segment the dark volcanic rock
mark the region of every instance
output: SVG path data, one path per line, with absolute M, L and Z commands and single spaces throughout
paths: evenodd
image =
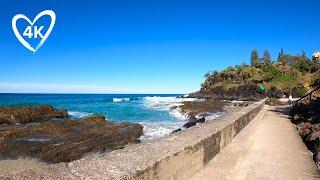
M 292 121 L 295 124 L 297 124 L 297 129 L 304 142 L 308 148 L 308 149 L 314 153 L 313 158 L 318 165 L 320 165 L 320 154 L 319 156 L 320 150 L 320 123 L 319 119 L 320 113 L 320 100 L 319 98 L 315 100 L 312 100 L 309 104 L 308 100 L 307 102 L 302 101 L 297 104 L 293 107 L 291 111 Z
M 205 117 L 201 117 L 203 118 L 198 119 L 198 123 L 204 123 L 205 121 Z
M 216 87 L 212 89 L 202 89 L 198 92 L 190 94 L 189 97 L 193 97 L 210 99 L 231 100 L 255 101 L 257 101 L 266 97 L 266 91 L 262 91 L 260 90 L 258 85 L 256 84 L 250 83 L 248 84 L 240 85 L 240 86 L 227 89 L 225 89 L 221 86 Z
M 191 116 L 193 117 L 189 118 L 188 122 L 183 125 L 184 128 L 189 128 L 196 125 L 198 123 L 203 123 L 205 122 L 205 118 L 203 117 L 199 119 L 195 118 L 197 117 Z M 177 129 L 171 132 L 171 133 L 175 133 L 183 130 L 180 128 L 178 129 Z
M 229 103 L 215 99 L 210 99 L 208 100 L 201 101 L 199 102 L 195 101 L 189 102 L 183 102 L 183 105 L 176 107 L 172 107 L 175 108 L 179 108 L 179 111 L 183 114 L 187 115 L 189 117 L 193 117 L 201 114 L 203 115 L 207 114 L 210 115 L 215 112 L 220 112 L 224 111 L 224 107 Z
M 193 117 L 189 118 L 188 122 L 183 125 L 184 128 L 189 128 L 196 125 L 198 123 L 204 123 L 205 122 L 205 118 L 203 117 L 199 119 L 195 118 L 197 117 L 191 116 Z
M 189 128 L 196 125 L 198 121 L 197 119 L 193 117 L 194 118 L 189 119 L 189 121 L 182 126 L 185 128 Z
M 171 133 L 171 134 L 176 133 L 180 131 L 182 131 L 182 129 L 180 127 L 179 129 L 173 130 Z
M 39 108 L 44 110 L 41 115 L 33 108 L 29 108 L 24 107 L 20 110 L 15 110 L 19 115 L 22 114 L 26 116 L 16 116 L 16 122 L 25 123 L 20 125 L 0 125 L 0 159 L 16 158 L 21 157 L 28 156 L 42 160 L 51 163 L 67 162 L 81 158 L 85 154 L 93 152 L 106 152 L 116 149 L 122 148 L 129 143 L 136 143 L 140 142 L 139 137 L 143 134 L 142 131 L 143 127 L 138 124 L 116 123 L 106 121 L 103 116 L 94 116 L 78 120 L 64 119 L 46 121 L 52 117 L 57 118 L 66 117 L 64 111 L 52 111 L 52 107 L 45 107 Z M 26 123 L 27 122 L 41 122 L 39 123 Z M 6 114 L 4 110 L 2 109 L 2 114 Z M 48 111 L 50 115 L 43 113 Z M 13 109 L 9 109 L 10 114 Z M 27 112 L 28 109 L 32 112 Z
M 280 91 L 280 90 L 273 86 L 267 91 L 267 96 L 270 98 L 278 98 L 278 99 L 283 97 L 284 93 Z
M 52 107 L 47 105 L 42 105 L 44 106 L 39 106 L 31 107 L 33 106 L 23 107 L 0 107 L 0 125 L 3 124 L 22 124 L 36 122 L 41 122 L 48 121 L 54 118 L 67 118 L 68 114 L 66 110 L 64 110 L 56 109 Z

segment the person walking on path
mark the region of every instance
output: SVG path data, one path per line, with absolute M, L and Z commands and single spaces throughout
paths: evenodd
M 291 94 L 289 96 L 289 100 L 288 101 L 289 105 L 292 105 L 293 102 L 293 98 Z

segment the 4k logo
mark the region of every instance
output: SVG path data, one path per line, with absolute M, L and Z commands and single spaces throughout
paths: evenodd
M 15 15 L 12 20 L 12 27 L 15 35 L 20 42 L 28 49 L 33 52 L 36 52 L 44 43 L 50 34 L 53 28 L 55 23 L 56 17 L 55 13 L 51 10 L 46 10 L 41 12 L 35 17 L 33 21 L 30 21 L 30 19 L 24 15 L 22 14 Z M 43 32 L 44 26 L 36 26 L 34 25 L 40 17 L 45 16 L 45 15 L 50 16 L 51 20 L 48 30 L 43 35 Z M 29 23 L 30 25 L 26 27 L 26 28 L 23 32 L 23 37 L 22 37 L 20 33 L 17 28 L 17 22 L 19 19 L 23 19 Z M 41 40 L 37 46 L 33 47 L 23 38 L 24 37 L 31 39 L 32 38 L 34 39 L 41 38 Z
M 29 38 L 36 38 L 34 39 L 38 38 L 38 36 L 41 38 L 43 38 L 43 34 L 42 36 L 41 31 L 44 27 L 45 26 L 41 26 L 39 29 L 38 26 L 34 26 L 34 28 L 33 26 L 34 30 L 33 32 L 35 33 L 32 33 L 32 26 L 27 26 L 27 27 L 23 33 L 23 36 L 25 36 Z

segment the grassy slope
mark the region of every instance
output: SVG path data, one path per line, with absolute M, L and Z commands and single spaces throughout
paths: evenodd
M 283 55 L 275 62 L 268 62 L 263 59 L 257 59 L 254 65 L 249 66 L 249 65 L 244 64 L 233 67 L 231 66 L 220 72 L 214 71 L 206 74 L 206 80 L 202 85 L 201 92 L 207 92 L 218 87 L 221 87 L 225 90 L 249 83 L 254 83 L 265 86 L 268 91 L 271 87 L 275 87 L 286 94 L 290 94 L 291 91 L 295 91 L 300 97 L 309 91 L 315 86 L 320 85 L 320 62 L 316 60 L 312 60 L 308 59 L 305 55 L 299 55 L 295 56 L 289 55 Z

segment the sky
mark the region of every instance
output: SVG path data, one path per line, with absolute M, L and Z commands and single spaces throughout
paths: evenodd
M 256 49 L 262 54 L 264 49 L 268 49 L 274 60 L 282 47 L 285 53 L 296 54 L 304 50 L 310 58 L 314 50 L 320 50 L 320 17 L 320 0 L 259 0 L 151 0 L 92 0 L 88 1 L 58 0 L 35 1 L 31 0 L 8 0 L 1 2 L 0 9 L 0 92 L 11 93 L 21 92 L 26 93 L 177 93 L 182 94 L 197 91 L 204 80 L 204 74 L 209 71 L 220 70 L 229 66 L 249 62 L 251 49 Z M 17 14 L 23 14 L 32 20 L 40 12 L 48 9 L 54 11 L 56 15 L 56 23 L 50 35 L 41 48 L 35 53 L 28 50 L 19 42 L 13 32 L 11 24 L 12 18 Z M 47 30 L 51 18 L 44 17 L 35 23 Z M 28 24 L 21 19 L 17 25 L 21 35 Z M 40 38 L 29 43 L 37 44 Z

